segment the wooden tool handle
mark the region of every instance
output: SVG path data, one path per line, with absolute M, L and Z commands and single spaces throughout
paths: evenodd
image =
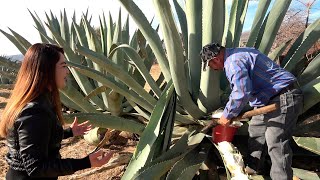
M 246 112 L 241 114 L 238 116 L 232 119 L 232 121 L 240 121 L 240 120 L 248 118 L 254 116 L 268 113 L 274 111 L 279 108 L 277 103 L 273 104 L 262 107 L 252 110 Z M 210 123 L 201 130 L 201 132 L 205 133 L 211 128 L 219 124 L 218 121 L 220 119 L 213 119 Z
M 233 121 L 238 121 L 242 119 L 248 118 L 254 116 L 268 113 L 274 111 L 279 108 L 278 107 L 279 105 L 275 103 L 273 104 L 271 104 L 263 107 L 248 111 L 244 113 L 243 113 L 236 117 L 231 120 Z

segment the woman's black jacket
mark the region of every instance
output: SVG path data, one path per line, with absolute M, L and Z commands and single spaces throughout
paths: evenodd
M 15 122 L 13 128 L 10 129 L 7 138 L 9 150 L 6 159 L 9 165 L 9 168 L 16 172 L 23 173 L 28 177 L 30 177 L 25 179 L 41 178 L 41 179 L 58 177 L 59 176 L 71 174 L 78 170 L 84 169 L 90 167 L 90 161 L 88 156 L 82 159 L 61 159 L 59 151 L 61 147 L 61 142 L 63 138 L 71 137 L 72 133 L 71 129 L 63 130 L 63 128 L 57 119 L 57 116 L 50 102 L 48 94 L 39 96 L 36 100 L 27 104 L 18 117 Z

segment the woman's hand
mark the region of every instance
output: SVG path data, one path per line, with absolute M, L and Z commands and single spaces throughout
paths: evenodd
M 73 122 L 70 127 L 72 129 L 73 135 L 74 136 L 78 136 L 86 134 L 92 129 L 92 125 L 88 123 L 90 122 L 88 121 L 86 121 L 80 124 L 78 124 L 78 120 L 77 117 L 75 117 Z
M 106 153 L 101 150 L 94 152 L 89 155 L 90 163 L 91 163 L 91 167 L 99 167 L 107 163 L 111 158 L 112 157 L 114 152 L 111 151 Z

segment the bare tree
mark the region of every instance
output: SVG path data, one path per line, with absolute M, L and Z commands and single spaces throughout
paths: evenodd
M 298 38 L 301 33 L 308 27 L 310 19 L 309 19 L 311 11 L 310 11 L 313 7 L 313 5 L 315 5 L 316 0 L 307 0 L 309 1 L 295 0 L 305 5 L 306 9 L 296 8 L 290 8 L 287 13 L 283 22 L 279 30 L 272 48 L 276 48 L 277 47 L 282 43 L 292 39 L 291 43 L 288 47 L 284 52 L 283 55 L 285 55 L 294 41 Z M 320 41 L 319 41 L 313 45 L 306 54 L 307 59 L 309 60 L 313 59 L 313 54 L 320 51 Z
M 305 28 L 306 28 L 308 27 L 310 14 L 311 8 L 313 8 L 314 3 L 315 5 L 316 0 L 307 0 L 309 1 L 303 0 L 305 1 L 301 0 L 295 0 L 299 2 L 304 6 L 305 6 L 306 10 L 305 13 L 306 11 L 306 17 Z

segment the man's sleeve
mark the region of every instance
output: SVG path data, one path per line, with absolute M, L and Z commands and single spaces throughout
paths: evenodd
M 249 76 L 248 68 L 251 68 L 246 64 L 240 59 L 241 60 L 235 60 L 231 63 L 229 65 L 225 70 L 226 70 L 226 74 L 229 79 L 232 90 L 232 91 L 229 97 L 229 101 L 227 103 L 223 113 L 223 116 L 228 119 L 231 119 L 238 116 L 242 110 L 244 106 L 248 103 L 250 97 L 250 93 L 252 90 L 252 83 Z

